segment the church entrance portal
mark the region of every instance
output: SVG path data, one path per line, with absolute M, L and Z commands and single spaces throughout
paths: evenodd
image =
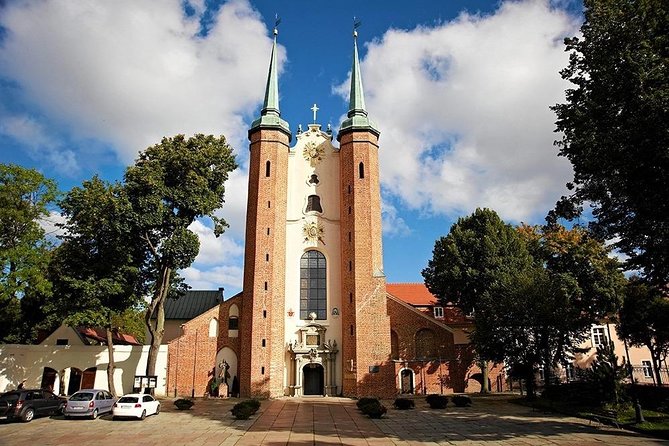
M 414 393 L 414 374 L 412 370 L 408 369 L 403 369 L 400 374 L 401 384 L 401 393 L 406 394 L 410 394 Z
M 304 395 L 324 395 L 324 368 L 319 364 L 311 363 L 313 364 L 308 364 L 303 368 L 304 380 L 303 378 L 304 391 Z

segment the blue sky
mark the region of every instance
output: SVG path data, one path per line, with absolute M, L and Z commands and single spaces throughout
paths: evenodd
M 415 1 L 189 1 L 13 1 L 0 6 L 0 162 L 30 166 L 55 179 L 63 192 L 96 174 L 110 181 L 122 179 L 123 170 L 141 150 L 168 135 L 202 133 L 224 134 L 235 149 L 240 167 L 227 183 L 226 204 L 219 212 L 232 226 L 216 240 L 206 220 L 192 225 L 203 245 L 194 265 L 182 273 L 194 289 L 225 287 L 228 297 L 241 288 L 248 149 L 245 131 L 258 114 L 264 92 L 275 14 L 280 14 L 280 108 L 292 131 L 311 122 L 313 103 L 319 104 L 318 123 L 337 129 L 347 109 L 348 78 L 351 66 L 353 17 L 360 18 L 359 45 L 367 108 L 381 132 L 380 149 L 384 229 L 384 268 L 389 282 L 423 281 L 420 272 L 426 265 L 436 239 L 446 234 L 454 221 L 480 207 L 491 207 L 509 222 L 541 223 L 571 178 L 571 167 L 553 148 L 555 118 L 548 106 L 564 100 L 565 83 L 557 72 L 567 64 L 562 38 L 577 34 L 581 19 L 581 2 L 566 0 L 485 1 L 481 0 Z M 50 232 L 59 217 L 56 211 L 44 224 Z

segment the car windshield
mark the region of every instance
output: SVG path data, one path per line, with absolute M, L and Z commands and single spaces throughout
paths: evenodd
M 138 402 L 138 398 L 137 397 L 133 397 L 123 396 L 125 397 L 121 397 L 118 401 L 120 403 L 136 403 Z
M 87 392 L 82 392 L 80 393 L 76 393 L 71 396 L 69 400 L 72 401 L 89 401 L 93 399 L 93 393 Z

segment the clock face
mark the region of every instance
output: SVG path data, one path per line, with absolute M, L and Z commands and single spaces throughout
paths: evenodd
M 304 145 L 303 154 L 305 160 L 315 163 L 322 160 L 325 151 L 322 145 L 318 146 L 314 142 L 310 142 Z

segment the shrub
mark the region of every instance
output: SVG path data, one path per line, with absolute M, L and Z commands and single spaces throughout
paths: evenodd
M 396 398 L 394 402 L 394 407 L 399 410 L 404 410 L 411 409 L 415 407 L 415 403 L 412 399 L 402 398 Z
M 370 403 L 379 403 L 379 399 L 375 397 L 362 397 L 356 402 L 356 406 L 360 409 L 364 406 L 369 404 Z
M 194 404 L 193 400 L 181 398 L 174 401 L 174 405 L 176 406 L 178 410 L 187 410 L 191 408 Z
M 381 418 L 387 411 L 386 407 L 381 404 L 378 399 L 374 399 L 374 401 L 370 401 L 366 404 L 361 406 L 360 410 L 371 418 Z
M 455 395 L 451 398 L 455 406 L 460 407 L 464 407 L 471 406 L 472 402 L 470 397 L 466 395 Z
M 426 401 L 432 409 L 443 409 L 447 407 L 448 397 L 444 395 L 436 394 L 431 394 L 426 397 Z
M 249 399 L 235 404 L 231 410 L 233 416 L 237 419 L 241 420 L 245 420 L 257 412 L 261 404 L 259 400 L 253 399 Z

